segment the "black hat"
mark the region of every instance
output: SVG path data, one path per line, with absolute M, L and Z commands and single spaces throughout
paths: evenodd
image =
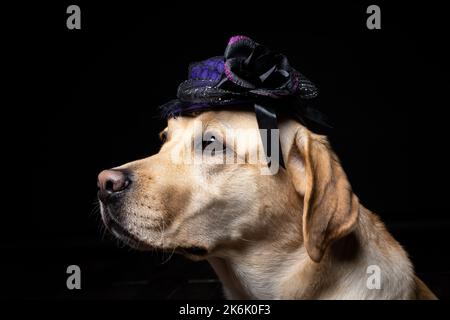
M 313 127 L 319 130 L 330 127 L 324 120 L 324 116 L 313 107 L 314 101 L 318 94 L 318 90 L 314 84 L 299 72 L 290 66 L 287 58 L 282 54 L 274 52 L 245 36 L 231 36 L 223 56 L 217 56 L 198 62 L 192 63 L 189 67 L 188 79 L 179 85 L 177 93 L 177 98 L 161 106 L 163 116 L 169 118 L 184 114 L 214 109 L 220 107 L 244 106 L 249 105 L 254 107 L 258 123 L 260 129 L 277 129 L 277 112 L 290 115 L 309 128 Z M 267 157 L 271 154 L 270 149 L 271 141 L 263 141 L 264 147 Z M 284 163 L 281 151 L 280 152 L 279 164 L 284 168 Z

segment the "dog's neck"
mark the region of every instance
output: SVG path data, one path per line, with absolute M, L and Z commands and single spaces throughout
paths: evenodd
M 289 273 L 294 267 L 294 265 L 302 265 L 306 261 L 302 261 L 303 252 L 300 249 L 297 255 L 293 253 L 283 254 L 278 253 L 274 254 L 264 251 L 224 258 L 217 257 L 209 258 L 208 260 L 216 272 L 223 285 L 225 295 L 227 299 L 275 299 L 286 295 L 281 293 L 281 288 L 284 283 L 288 283 Z M 280 282 L 279 279 L 286 276 L 286 279 Z M 294 264 L 289 266 L 289 262 Z
M 208 259 L 223 285 L 226 297 L 230 299 L 275 299 L 281 296 L 281 288 L 290 282 L 289 278 L 296 268 L 303 269 L 310 263 L 314 263 L 310 259 L 303 245 L 301 221 L 301 215 L 302 209 L 297 202 L 285 207 L 283 213 L 264 212 L 265 216 L 272 215 L 271 223 L 263 228 L 264 232 L 260 232 L 252 237 L 248 237 L 233 249 L 225 251 Z
M 306 251 L 301 236 L 296 237 L 292 234 L 299 231 L 294 228 L 288 229 L 292 225 L 289 221 L 278 229 L 276 241 L 269 235 L 267 243 L 262 246 L 260 241 L 253 243 L 249 242 L 243 250 L 228 252 L 226 256 L 211 257 L 207 260 L 212 265 L 224 287 L 226 297 L 230 299 L 332 299 L 336 298 L 363 299 L 371 298 L 376 299 L 403 298 L 402 294 L 410 290 L 412 271 L 408 260 L 400 246 L 392 239 L 381 239 L 378 235 L 381 228 L 385 228 L 380 221 L 366 209 L 361 206 L 360 217 L 354 232 L 331 245 L 327 250 L 321 262 L 317 263 L 311 260 Z M 376 265 L 381 268 L 384 283 L 401 283 L 404 287 L 394 291 L 376 290 L 370 290 L 367 286 L 367 269 L 368 265 Z M 394 296 L 386 296 L 386 292 L 390 292 Z M 394 292 L 399 292 L 397 297 Z M 385 244 L 382 248 L 379 244 Z
M 270 244 L 267 246 L 261 246 L 249 247 L 245 250 L 231 254 L 226 257 L 215 257 L 208 259 L 223 285 L 226 298 L 231 299 L 267 299 L 312 298 L 314 293 L 309 289 L 314 287 L 314 283 L 306 283 L 306 279 L 312 280 L 316 278 L 314 274 L 319 271 L 318 264 L 314 263 L 309 257 L 304 247 L 300 245 L 296 249 L 292 248 L 270 248 Z M 302 288 L 297 287 L 300 282 L 302 284 Z M 291 288 L 291 284 L 297 284 Z M 296 280 L 291 278 L 296 276 Z

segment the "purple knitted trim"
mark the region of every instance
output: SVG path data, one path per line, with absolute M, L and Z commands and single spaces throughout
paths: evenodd
M 231 37 L 228 43 L 228 45 L 231 45 L 239 41 L 244 40 L 251 40 L 251 39 L 245 36 L 240 35 L 236 35 L 236 36 Z
M 229 68 L 225 62 L 224 67 L 224 72 L 228 80 L 232 81 L 233 83 L 233 77 Z

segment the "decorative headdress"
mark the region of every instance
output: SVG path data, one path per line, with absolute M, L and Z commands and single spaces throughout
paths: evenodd
M 282 54 L 274 52 L 245 36 L 231 36 L 223 56 L 214 57 L 198 62 L 192 63 L 189 67 L 188 79 L 179 85 L 177 93 L 177 98 L 161 106 L 163 116 L 167 118 L 174 117 L 184 114 L 214 109 L 221 107 L 250 106 L 254 107 L 259 128 L 269 130 L 278 128 L 277 121 L 277 114 L 282 113 L 290 115 L 306 126 L 315 126 L 330 127 L 324 120 L 322 114 L 313 107 L 313 103 L 318 94 L 318 90 L 314 84 L 299 72 L 290 66 L 287 58 Z M 271 141 L 263 141 L 266 157 L 271 154 Z M 283 167 L 285 167 L 281 150 L 278 162 Z

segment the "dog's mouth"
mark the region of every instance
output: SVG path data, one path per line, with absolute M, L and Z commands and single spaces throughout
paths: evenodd
M 170 248 L 160 248 L 154 247 L 149 244 L 145 243 L 139 239 L 120 224 L 111 214 L 107 208 L 102 208 L 102 215 L 104 223 L 106 227 L 115 237 L 119 239 L 125 243 L 129 246 L 139 250 L 162 249 L 163 251 L 174 252 L 185 255 L 197 258 L 201 258 L 207 255 L 209 250 L 204 247 L 198 246 L 178 246 Z

